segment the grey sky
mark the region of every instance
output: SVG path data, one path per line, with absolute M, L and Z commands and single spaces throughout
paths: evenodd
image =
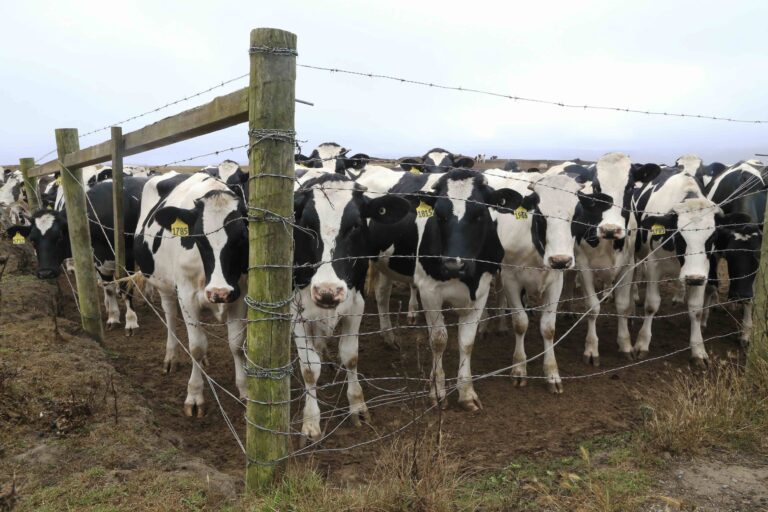
M 448 2 L 256 1 L 208 2 L 186 1 L 79 2 L 26 0 L 0 2 L 3 36 L 0 48 L 0 163 L 14 163 L 24 156 L 38 157 L 54 147 L 53 128 L 76 127 L 83 133 L 169 102 L 248 71 L 247 48 L 250 28 L 266 26 L 287 29 L 298 34 L 299 63 L 351 69 L 566 102 L 598 104 L 768 120 L 766 81 L 768 1 L 650 1 Z M 296 128 L 307 150 L 324 141 L 336 141 L 355 151 L 377 156 L 413 155 L 436 146 L 471 155 L 482 153 L 521 158 L 594 158 L 610 150 L 626 151 L 636 161 L 668 162 L 689 151 L 709 160 L 733 161 L 768 151 L 768 126 L 565 109 L 468 94 L 298 69 L 297 97 L 315 102 L 316 107 L 297 105 Z M 247 142 L 245 125 L 133 157 L 135 163 L 159 164 Z M 246 85 L 245 79 L 200 97 L 121 126 L 128 131 Z M 191 162 L 200 165 L 228 158 L 245 161 L 243 150 Z M 81 139 L 82 147 L 106 140 L 108 131 Z

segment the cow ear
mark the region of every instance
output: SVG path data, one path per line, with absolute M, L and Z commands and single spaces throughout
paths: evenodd
M 465 156 L 461 156 L 454 159 L 454 163 L 453 167 L 458 168 L 464 168 L 471 169 L 475 165 L 475 161 L 473 158 Z
M 400 162 L 400 166 L 404 171 L 409 172 L 424 172 L 423 160 L 419 158 L 405 158 Z
M 521 204 L 522 208 L 529 211 L 531 210 L 535 210 L 539 203 L 540 199 L 539 195 L 535 192 L 534 192 L 522 198 Z
M 170 206 L 158 209 L 155 215 L 155 221 L 164 228 L 170 230 L 172 225 L 177 219 L 182 221 L 189 226 L 194 225 L 197 219 L 198 213 L 197 209 L 186 209 Z
M 349 158 L 345 158 L 345 162 L 346 168 L 351 168 L 357 170 L 361 170 L 370 162 L 370 158 L 367 154 L 358 153 Z
M 309 159 L 308 157 L 302 154 L 295 154 L 294 157 L 294 163 L 306 167 Z
M 9 239 L 13 239 L 17 234 L 21 234 L 21 237 L 28 238 L 31 231 L 32 227 L 31 225 L 12 225 L 7 230 L 7 235 Z
M 584 209 L 602 212 L 607 210 L 613 205 L 611 198 L 605 194 L 600 193 L 586 194 L 578 192 L 578 197 L 581 204 Z
M 299 191 L 294 193 L 294 218 L 297 223 L 301 218 L 303 214 L 303 211 L 309 199 L 310 195 L 310 190 L 305 190 L 303 191 Z
M 654 179 L 660 174 L 661 170 L 660 166 L 656 164 L 652 163 L 648 163 L 636 168 L 631 171 L 632 178 L 635 182 L 639 182 L 646 183 Z
M 411 209 L 411 205 L 406 199 L 391 195 L 386 195 L 373 199 L 363 196 L 363 205 L 361 209 L 361 213 L 364 218 L 368 218 L 384 224 L 392 224 L 397 222 L 407 215 Z
M 493 191 L 490 195 L 489 200 L 489 204 L 493 206 L 497 211 L 504 213 L 508 213 L 520 207 L 523 200 L 522 195 L 517 191 L 507 188 L 503 188 Z

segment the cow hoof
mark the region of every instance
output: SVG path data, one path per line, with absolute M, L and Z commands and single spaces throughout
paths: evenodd
M 205 417 L 206 412 L 205 411 L 205 407 L 203 403 L 197 404 L 192 404 L 184 403 L 184 412 L 187 417 L 194 417 L 201 418 Z
M 209 361 L 207 357 L 207 355 L 206 355 L 202 357 L 202 358 L 199 362 L 199 363 L 203 369 L 208 369 L 209 365 Z
M 432 408 L 437 408 L 439 405 L 439 409 L 446 410 L 448 405 L 447 401 L 444 396 L 439 402 L 433 397 L 432 399 L 431 397 L 431 404 Z
M 647 358 L 649 354 L 649 351 L 645 350 L 638 350 L 640 351 L 635 351 L 635 356 L 637 360 L 643 360 Z
M 106 325 L 107 332 L 108 331 L 114 330 L 115 326 L 119 326 L 119 322 L 115 322 L 115 321 L 110 322 L 108 321 Z
M 469 412 L 474 412 L 483 409 L 481 401 L 476 397 L 461 401 L 460 400 L 459 404 L 463 409 Z
M 562 394 L 563 392 L 563 387 L 562 382 L 548 382 L 547 385 L 548 391 L 553 394 Z
M 407 321 L 410 326 L 415 325 L 417 322 L 417 315 L 415 314 L 408 314 Z
M 168 374 L 172 373 L 177 371 L 179 367 L 179 363 L 176 361 L 171 361 L 173 360 L 169 361 L 164 361 L 163 373 Z
M 583 362 L 587 365 L 591 365 L 595 367 L 599 367 L 600 365 L 600 358 L 598 354 L 598 356 L 585 354 L 584 356 L 583 354 Z
M 709 361 L 707 358 L 697 357 L 693 357 L 690 359 L 690 363 L 694 370 L 706 370 L 709 365 Z
M 135 330 L 130 328 L 125 330 L 125 337 L 132 337 Z
M 629 361 L 634 361 L 635 359 L 635 355 L 632 351 L 628 351 L 626 352 L 620 352 L 624 358 L 625 359 Z
M 362 411 L 351 412 L 350 417 L 352 422 L 355 427 L 360 427 L 362 424 L 362 422 L 371 423 L 371 418 L 370 414 L 367 409 Z
M 750 344 L 750 340 L 746 339 L 740 339 L 740 345 L 742 349 L 746 350 L 748 349 Z

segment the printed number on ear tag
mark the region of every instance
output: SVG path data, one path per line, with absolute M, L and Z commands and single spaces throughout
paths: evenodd
M 24 244 L 26 240 L 24 236 L 20 233 L 18 232 L 12 237 L 12 241 L 13 245 L 19 245 Z
M 521 206 L 514 210 L 515 219 L 520 220 L 524 220 L 528 218 L 527 210 Z
M 189 236 L 189 229 L 187 224 L 180 219 L 176 219 L 171 226 L 171 231 L 174 236 Z
M 666 233 L 666 229 L 664 225 L 658 224 L 653 224 L 651 228 L 651 234 L 655 236 L 661 235 L 665 235 Z
M 417 218 L 426 218 L 434 216 L 434 211 L 432 207 L 423 201 L 422 200 L 416 209 Z

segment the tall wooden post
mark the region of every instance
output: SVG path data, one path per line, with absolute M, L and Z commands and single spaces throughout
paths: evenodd
M 123 187 L 123 159 L 124 147 L 121 127 L 111 126 L 112 147 L 113 209 L 114 243 L 113 247 L 115 256 L 115 280 L 127 275 L 125 267 L 126 263 L 125 255 Z
M 293 218 L 293 180 L 294 174 L 292 137 L 274 131 L 293 133 L 296 66 L 296 35 L 282 30 L 262 28 L 252 30 L 250 37 L 250 80 L 248 97 L 250 157 L 249 208 L 249 261 L 248 288 L 249 302 L 247 335 L 248 375 L 247 434 L 247 458 L 246 485 L 249 490 L 255 490 L 271 484 L 282 472 L 285 465 L 281 460 L 289 453 L 290 407 L 290 309 L 288 301 L 292 292 L 292 272 L 293 254 L 292 231 L 276 217 Z
M 753 325 L 747 360 L 747 367 L 753 366 L 758 360 L 768 363 L 768 209 L 766 209 L 763 227 L 763 237 L 760 252 L 759 269 L 754 284 Z
M 77 284 L 82 324 L 85 332 L 96 341 L 103 342 L 103 331 L 99 303 L 99 297 L 87 213 L 85 192 L 82 182 L 82 169 L 65 169 L 62 164 L 61 173 L 70 243 L 75 263 L 75 273 Z M 58 156 L 59 162 L 63 162 L 65 155 L 79 150 L 78 130 L 73 128 L 55 129 Z
M 37 185 L 37 178 L 28 176 L 28 170 L 35 166 L 35 162 L 34 158 L 21 158 L 19 161 L 20 165 L 20 169 L 23 177 L 30 213 L 34 212 L 40 208 L 41 206 L 38 196 Z

